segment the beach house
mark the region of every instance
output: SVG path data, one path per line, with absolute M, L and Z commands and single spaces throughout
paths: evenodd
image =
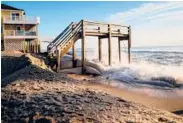
M 4 4 L 1 4 L 1 50 L 6 51 L 12 50 L 16 50 L 24 52 L 29 52 L 38 53 L 40 48 L 38 37 L 38 26 L 40 22 L 40 18 L 38 17 L 34 17 L 28 16 L 26 15 L 24 10 L 23 9 L 15 8 L 15 7 Z

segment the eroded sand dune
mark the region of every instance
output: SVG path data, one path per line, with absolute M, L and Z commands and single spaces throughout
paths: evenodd
M 172 122 L 183 123 L 183 117 L 170 113 L 170 112 L 147 107 L 141 104 L 131 102 L 99 90 L 88 87 L 90 86 L 85 86 L 84 82 L 89 82 L 89 80 L 83 79 L 79 80 L 68 76 L 68 75 L 60 73 L 55 73 L 48 69 L 44 69 L 38 66 L 35 61 L 35 63 L 28 66 L 12 74 L 4 79 L 3 82 L 6 83 L 2 88 L 1 92 L 2 98 L 1 97 L 2 105 L 1 104 L 2 112 L 2 122 L 29 122 L 33 121 L 46 122 L 69 122 L 74 123 L 81 122 L 110 123 L 114 122 L 135 123 L 133 122 L 152 123 L 166 122 L 168 123 Z

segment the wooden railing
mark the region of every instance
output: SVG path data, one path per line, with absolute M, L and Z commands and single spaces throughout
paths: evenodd
M 66 44 L 67 42 L 68 41 L 72 39 L 70 38 L 74 38 L 79 32 L 81 32 L 82 27 L 81 24 L 82 26 L 82 21 L 80 21 L 75 27 L 68 30 L 66 34 L 65 32 L 65 36 L 64 34 L 62 41 L 57 44 L 58 48 L 59 46 L 63 45 L 62 46 Z M 60 47 L 60 48 L 61 48 L 62 47 Z
M 98 33 L 96 32 L 103 33 L 108 33 L 109 25 L 108 23 L 97 22 L 89 21 L 84 21 L 85 25 L 85 31 L 88 32 L 94 32 Z M 123 25 L 111 24 L 110 23 L 111 33 L 115 33 L 128 34 L 128 30 L 129 26 Z
M 34 17 L 22 15 L 20 16 L 3 16 L 3 22 L 6 23 L 40 23 L 40 18 L 38 17 Z
M 68 32 L 66 31 L 73 27 L 76 23 L 73 22 L 69 24 L 66 29 L 59 34 L 48 46 L 49 48 L 53 47 L 58 40 L 63 36 L 65 32 Z
M 61 33 L 48 45 L 48 52 L 51 52 L 53 50 L 62 50 L 69 41 L 78 35 L 78 33 L 82 32 L 84 29 L 85 33 L 103 33 L 107 34 L 109 33 L 109 29 L 112 34 L 124 34 L 128 35 L 129 33 L 129 26 L 120 25 L 114 24 L 109 24 L 105 23 L 97 22 L 82 20 L 78 23 L 72 23 Z
M 54 49 L 56 50 L 57 45 L 61 42 L 63 41 L 63 39 L 68 32 L 73 28 L 74 28 L 74 27 L 77 23 L 72 22 L 72 23 L 68 25 L 66 29 L 63 31 L 61 31 L 63 32 L 59 34 L 47 47 L 48 51 L 52 51 L 50 50 Z
M 31 31 L 17 30 L 5 30 L 4 32 L 4 36 L 36 36 L 36 32 L 35 31 Z

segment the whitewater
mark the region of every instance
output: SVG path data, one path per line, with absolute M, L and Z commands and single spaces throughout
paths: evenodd
M 102 77 L 111 79 L 116 81 L 109 84 L 115 87 L 129 89 L 127 90 L 146 93 L 150 96 L 172 97 L 179 96 L 183 96 L 183 46 L 177 46 L 175 47 L 140 47 L 131 49 L 131 64 L 128 64 L 128 58 L 126 49 L 123 48 L 121 59 L 122 57 L 121 63 L 119 62 L 119 58 L 117 49 L 113 49 L 112 54 L 112 66 L 108 66 L 108 54 L 107 50 L 102 52 L 102 62 L 98 62 L 98 50 L 94 48 L 86 50 L 86 54 L 87 60 L 91 61 L 98 64 L 104 71 Z M 77 49 L 77 55 L 81 57 L 81 49 Z

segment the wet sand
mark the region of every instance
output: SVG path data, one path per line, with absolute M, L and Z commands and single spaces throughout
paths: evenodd
M 138 103 L 142 104 L 148 107 L 151 107 L 166 110 L 172 112 L 177 112 L 178 114 L 183 116 L 183 97 L 177 97 L 173 98 L 165 97 L 153 97 L 148 95 L 144 93 L 135 92 L 123 89 L 121 89 L 102 84 L 96 80 L 96 82 L 85 82 L 84 84 L 86 87 L 94 89 L 103 91 L 107 93 L 124 99 L 127 100 Z M 71 74 L 67 76 L 69 76 L 79 80 L 90 80 L 95 81 L 95 79 L 89 76 L 77 75 Z

